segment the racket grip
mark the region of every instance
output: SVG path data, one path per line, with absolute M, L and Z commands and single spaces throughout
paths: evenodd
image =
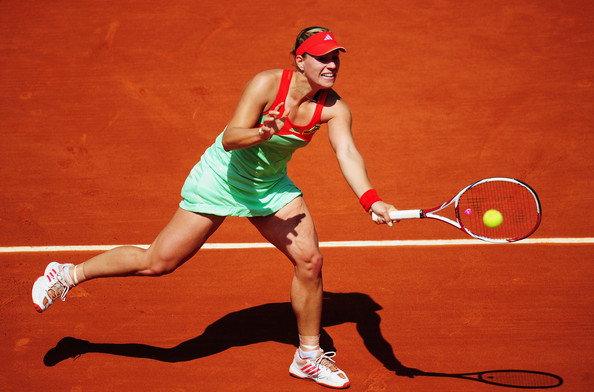
M 422 210 L 395 210 L 390 212 L 390 216 L 393 220 L 410 219 L 415 219 L 422 218 Z M 376 222 L 379 218 L 378 214 L 372 213 L 372 219 Z

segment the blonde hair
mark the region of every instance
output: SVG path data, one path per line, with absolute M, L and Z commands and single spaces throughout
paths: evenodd
M 329 32 L 331 31 L 327 28 L 318 26 L 314 26 L 303 29 L 299 34 L 298 34 L 293 51 L 291 53 L 294 57 L 296 54 L 296 52 L 299 47 L 306 40 L 317 33 L 325 31 Z

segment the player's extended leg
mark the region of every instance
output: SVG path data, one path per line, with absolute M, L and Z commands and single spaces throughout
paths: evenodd
M 319 348 L 323 294 L 322 271 L 323 258 L 319 248 L 317 233 L 310 213 L 302 197 L 298 197 L 274 214 L 269 216 L 250 218 L 250 220 L 265 238 L 285 254 L 294 265 L 294 273 L 291 289 L 291 302 L 297 321 L 300 344 L 290 368 L 290 375 L 301 378 L 312 379 L 322 385 L 337 388 L 347 388 L 350 384 L 348 378 L 334 363 L 332 359 L 335 353 L 325 353 Z
M 121 246 L 98 255 L 78 265 L 64 264 L 53 262 L 48 265 L 43 276 L 37 279 L 33 287 L 32 294 L 35 307 L 39 312 L 45 311 L 59 296 L 63 299 L 70 288 L 87 280 L 101 277 L 128 276 L 136 275 L 143 276 L 158 276 L 172 272 L 195 254 L 223 221 L 224 217 L 200 214 L 178 209 L 169 223 L 161 232 L 148 249 L 132 246 Z

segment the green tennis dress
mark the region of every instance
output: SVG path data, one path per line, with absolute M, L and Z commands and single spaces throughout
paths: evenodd
M 287 175 L 287 164 L 296 150 L 307 145 L 319 127 L 321 114 L 328 90 L 323 90 L 318 94 L 315 113 L 310 123 L 304 126 L 298 126 L 287 120 L 283 129 L 268 140 L 245 149 L 225 151 L 222 145 L 222 133 L 218 135 L 214 144 L 207 149 L 199 161 L 193 168 L 187 178 L 182 189 L 180 207 L 185 210 L 222 216 L 254 217 L 273 214 L 291 201 L 303 194 Z M 293 72 L 286 69 L 283 73 L 277 97 L 271 108 L 275 108 L 281 102 L 285 102 Z M 268 112 L 264 112 L 259 123 L 261 124 Z

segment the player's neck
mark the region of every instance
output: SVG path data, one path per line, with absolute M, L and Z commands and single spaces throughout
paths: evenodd
M 316 102 L 315 97 L 320 89 L 311 85 L 308 79 L 304 76 L 300 74 L 296 73 L 296 74 L 290 89 L 289 90 L 289 94 L 291 94 L 292 98 L 301 103 L 304 102 Z

